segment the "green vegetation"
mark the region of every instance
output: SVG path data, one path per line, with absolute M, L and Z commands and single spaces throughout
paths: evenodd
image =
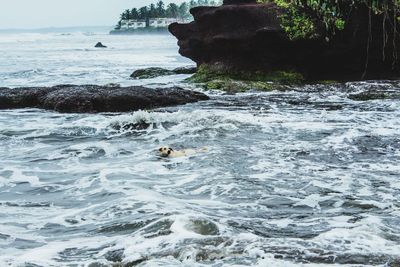
M 373 39 L 381 39 L 383 44 L 382 53 L 382 61 L 391 60 L 393 70 L 399 61 L 398 48 L 400 36 L 400 0 L 256 0 L 260 3 L 273 2 L 283 8 L 284 12 L 280 17 L 282 27 L 290 40 L 304 40 L 317 39 L 329 42 L 336 36 L 338 32 L 345 30 L 347 21 L 352 18 L 353 11 L 362 8 L 368 11 L 368 28 L 363 30 L 368 30 L 367 51 L 364 74 L 362 76 L 363 79 L 367 72 L 369 60 L 370 44 Z M 380 15 L 382 22 L 382 31 L 381 36 L 375 36 L 372 31 L 376 31 L 376 26 L 373 26 L 373 15 Z M 386 49 L 387 46 L 391 46 L 391 53 L 387 56 Z
M 352 10 L 362 7 L 367 7 L 370 11 L 370 16 L 373 14 L 382 14 L 384 17 L 383 28 L 386 25 L 395 25 L 399 22 L 400 12 L 400 0 L 258 0 L 259 3 L 273 2 L 287 10 L 286 13 L 281 16 L 282 26 L 287 33 L 289 38 L 293 40 L 323 37 L 328 41 L 339 31 L 343 30 L 346 25 L 346 21 L 349 17 Z M 321 31 L 316 31 L 317 27 L 316 22 L 324 26 L 325 36 L 320 36 Z M 398 35 L 397 29 L 395 29 L 393 34 Z
M 250 72 L 236 71 L 227 71 L 217 66 L 214 66 L 203 64 L 198 69 L 197 73 L 188 79 L 194 82 L 205 82 L 213 80 L 222 78 L 227 79 L 242 80 L 249 81 L 259 81 L 274 82 L 294 84 L 295 83 L 301 83 L 304 79 L 302 75 L 298 73 L 289 71 L 276 71 L 267 73 L 259 71 Z
M 273 0 L 278 6 L 282 7 L 282 8 L 286 9 L 286 13 L 280 16 L 281 21 L 281 25 L 291 40 L 306 39 L 313 39 L 318 37 L 314 23 L 311 17 L 307 14 L 290 0 Z M 257 0 L 261 3 L 266 2 L 271 2 L 272 0 Z
M 233 71 L 228 71 L 214 66 L 206 65 L 201 65 L 198 69 L 197 73 L 186 80 L 190 82 L 202 84 L 205 89 L 210 90 L 221 90 L 231 92 L 241 92 L 249 90 L 259 90 L 263 91 L 280 90 L 286 89 L 288 86 L 301 84 L 304 80 L 303 76 L 298 73 L 290 71 L 277 71 L 266 73 L 258 71 L 253 72 Z
M 121 29 L 122 21 L 127 20 L 140 20 L 147 21 L 153 18 L 171 18 L 185 20 L 190 19 L 192 15 L 188 12 L 192 7 L 201 6 L 215 6 L 221 4 L 221 0 L 192 0 L 189 2 L 183 2 L 182 4 L 178 5 L 174 3 L 170 3 L 165 7 L 164 2 L 160 0 L 156 3 L 150 4 L 149 6 L 145 6 L 138 8 L 127 9 L 123 11 L 120 16 L 120 20 L 115 28 L 117 30 Z

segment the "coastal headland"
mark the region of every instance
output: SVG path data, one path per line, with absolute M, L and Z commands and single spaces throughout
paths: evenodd
M 174 23 L 169 26 L 169 31 L 178 39 L 179 53 L 195 61 L 202 74 L 194 78 L 197 82 L 209 82 L 216 79 L 223 80 L 230 78 L 242 80 L 263 81 L 275 81 L 281 78 L 286 81 L 288 77 L 293 77 L 295 82 L 301 81 L 349 81 L 373 79 L 395 79 L 400 77 L 400 36 L 398 30 L 400 26 L 398 6 L 394 3 L 387 5 L 379 2 L 371 6 L 365 1 L 342 1 L 338 4 L 325 3 L 314 7 L 310 1 L 303 1 L 299 4 L 295 1 L 268 1 L 256 2 L 256 0 L 225 0 L 223 5 L 218 7 L 194 7 L 190 11 L 195 20 L 190 23 Z

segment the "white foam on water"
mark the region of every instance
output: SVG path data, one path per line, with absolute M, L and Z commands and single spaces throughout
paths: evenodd
M 292 220 L 288 218 L 283 218 L 285 219 L 273 220 L 268 220 L 267 224 L 272 224 L 276 225 L 281 228 L 286 228 L 288 225 L 293 223 L 293 220 Z
M 2 180 L 3 181 L 0 185 L 1 186 L 12 186 L 18 183 L 28 183 L 33 187 L 39 187 L 43 185 L 40 181 L 39 177 L 32 175 L 27 175 L 26 172 L 28 171 L 25 171 L 15 168 L 10 167 L 3 170 L 6 171 L 12 172 L 12 175 L 7 179 L 3 177 Z
M 317 242 L 323 246 L 331 245 L 349 253 L 372 254 L 372 253 L 381 254 L 387 254 L 397 256 L 400 249 L 400 245 L 393 241 L 390 241 L 379 235 L 383 232 L 378 228 L 381 223 L 380 219 L 374 216 L 369 216 L 361 220 L 357 227 L 336 228 L 324 233 L 313 239 L 313 241 Z
M 348 90 L 361 91 L 383 85 L 379 82 L 349 83 L 343 88 L 305 92 L 295 91 L 238 94 L 234 96 L 208 92 L 212 99 L 205 102 L 149 111 L 141 111 L 119 114 L 62 114 L 32 109 L 0 111 L 0 265 L 23 265 L 29 263 L 45 266 L 88 265 L 94 261 L 110 265 L 103 254 L 118 249 L 124 249 L 124 262 L 147 259 L 141 266 L 208 266 L 215 264 L 226 266 L 353 266 L 323 263 L 320 250 L 335 258 L 356 256 L 366 266 L 377 257 L 388 258 L 397 256 L 400 250 L 396 220 L 400 215 L 398 204 L 400 185 L 399 102 L 395 100 L 357 102 L 347 99 Z M 0 55 L 0 86 L 51 85 L 55 83 L 83 83 L 106 84 L 112 82 L 128 85 L 169 86 L 179 82 L 187 76 L 162 77 L 145 81 L 126 79 L 133 70 L 153 65 L 170 68 L 189 64 L 177 56 L 175 39 L 163 36 L 114 36 L 73 33 L 69 36 L 46 34 L 0 36 L 0 50 L 8 52 Z M 184 158 L 159 159 L 156 149 L 165 144 L 178 149 L 209 147 L 208 152 Z M 216 227 L 219 234 L 205 235 L 196 227 L 204 221 L 206 227 Z M 102 41 L 110 49 L 100 50 L 92 48 L 94 40 Z M 149 128 L 135 129 L 135 125 L 149 124 Z M 17 246 L 25 240 L 33 247 Z M 329 110 L 330 105 L 339 106 L 338 110 Z M 294 259 L 292 253 L 299 253 L 299 259 Z M 211 259 L 200 260 L 205 255 Z
M 324 197 L 318 194 L 312 194 L 294 204 L 294 206 L 300 206 L 304 205 L 313 208 L 321 209 L 320 208 L 319 202 L 331 199 L 331 197 L 327 196 L 328 197 Z

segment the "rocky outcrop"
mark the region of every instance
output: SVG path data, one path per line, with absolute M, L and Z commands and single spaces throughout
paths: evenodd
M 52 87 L 35 87 L 17 88 L 13 89 L 9 88 L 0 88 L 0 109 L 35 108 L 39 108 L 69 113 L 82 113 L 87 112 L 91 113 L 100 112 L 121 112 L 134 111 L 142 109 L 148 109 L 185 104 L 202 100 L 208 100 L 207 96 L 199 92 L 186 90 L 177 87 L 152 89 L 139 86 L 131 87 L 104 86 L 88 85 L 61 85 Z
M 179 74 L 193 74 L 196 72 L 197 68 L 188 66 L 189 67 L 179 67 L 171 70 L 158 67 L 152 67 L 143 69 L 139 69 L 133 72 L 130 77 L 136 79 L 147 79 L 154 78 L 162 76 L 174 75 Z
M 106 48 L 108 47 L 104 45 L 100 42 L 98 42 L 95 46 L 95 48 Z
M 400 77 L 400 68 L 399 61 L 393 64 L 393 53 L 400 55 L 400 42 L 398 35 L 394 41 L 392 36 L 386 36 L 389 40 L 383 45 L 382 15 L 372 15 L 371 33 L 372 37 L 368 45 L 369 33 L 369 14 L 366 8 L 354 8 L 346 24 L 345 30 L 337 33 L 334 39 L 327 42 L 323 34 L 318 38 L 293 41 L 289 39 L 286 33 L 282 28 L 280 17 L 286 11 L 274 3 L 256 4 L 254 0 L 225 0 L 223 5 L 219 7 L 196 7 L 190 10 L 195 20 L 188 24 L 171 23 L 169 30 L 178 40 L 180 54 L 193 60 L 199 65 L 205 64 L 229 71 L 269 72 L 274 71 L 295 71 L 300 73 L 308 80 L 351 80 Z M 387 29 L 392 26 L 386 25 Z

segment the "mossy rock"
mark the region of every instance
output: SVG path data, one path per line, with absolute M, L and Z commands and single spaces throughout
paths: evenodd
M 155 78 L 161 76 L 172 75 L 175 73 L 171 70 L 157 67 L 150 67 L 152 68 L 140 69 L 135 71 L 131 74 L 131 78 L 140 79 L 146 79 Z
M 212 80 L 205 83 L 204 83 L 203 87 L 208 90 L 221 90 L 234 93 L 235 92 L 242 92 L 246 91 L 250 89 L 246 83 L 242 81 L 227 79 L 221 80 L 223 79 L 215 79 L 217 80 Z
M 197 68 L 195 67 L 187 66 L 189 67 L 179 67 L 172 70 L 162 68 L 158 67 L 152 67 L 143 69 L 139 69 L 133 72 L 130 77 L 136 79 L 149 79 L 164 76 L 179 74 L 192 74 L 196 72 Z
M 220 90 L 225 91 L 230 93 L 234 93 L 245 92 L 251 90 L 262 91 L 285 90 L 289 87 L 288 86 L 271 82 L 251 81 L 236 80 L 230 79 L 221 80 L 215 79 L 217 80 L 213 80 L 203 83 L 203 87 L 208 90 Z
M 282 90 L 287 89 L 288 86 L 293 85 L 298 85 L 303 83 L 304 79 L 302 75 L 296 72 L 286 71 L 275 71 L 266 73 L 258 71 L 253 72 L 235 71 L 229 71 L 217 66 L 201 65 L 196 74 L 186 80 L 189 82 L 196 83 L 201 83 L 205 89 L 212 90 L 221 90 L 229 92 L 242 92 L 250 90 L 270 91 L 273 90 Z

